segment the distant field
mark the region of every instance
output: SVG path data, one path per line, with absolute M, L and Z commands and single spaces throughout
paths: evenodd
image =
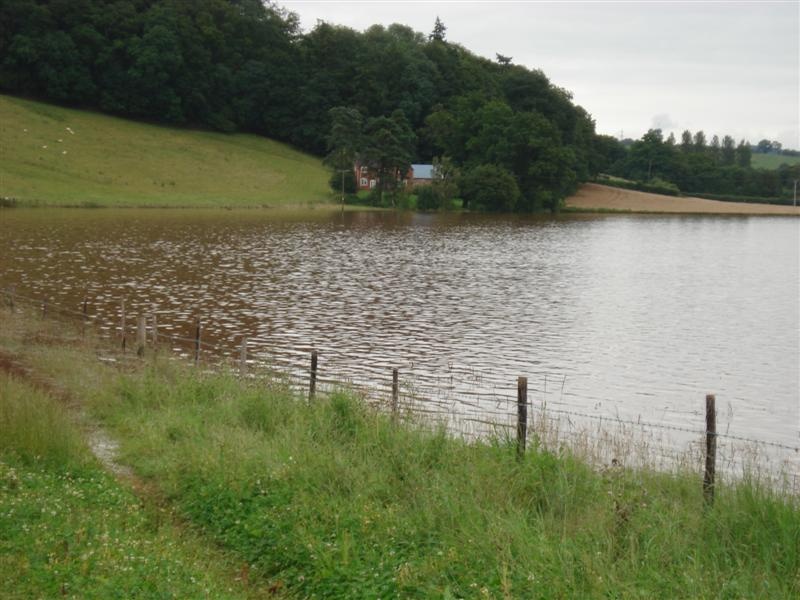
M 712 200 L 690 197 L 677 197 L 630 190 L 590 183 L 582 186 L 576 194 L 566 199 L 565 205 L 568 210 L 581 211 L 610 211 L 648 213 L 723 214 L 747 214 L 800 215 L 800 207 Z
M 91 112 L 81 111 L 0 95 L 0 197 L 16 198 L 20 203 L 53 206 L 280 206 L 325 202 L 330 196 L 327 184 L 328 174 L 318 159 L 266 138 L 244 134 L 231 135 L 145 124 Z
M 782 164 L 790 164 L 788 165 L 800 164 L 800 156 L 790 156 L 771 154 L 766 154 L 752 153 L 751 166 L 755 168 L 772 169 L 777 169 Z

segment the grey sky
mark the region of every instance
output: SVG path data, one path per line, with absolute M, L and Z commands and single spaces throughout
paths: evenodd
M 277 2 L 299 15 L 305 31 L 312 29 L 318 19 L 362 30 L 373 24 L 401 23 L 428 34 L 438 14 L 447 27 L 447 39 L 491 59 L 498 53 L 513 57 L 514 63 L 541 69 L 555 84 L 573 92 L 575 100 L 593 115 L 600 133 L 638 137 L 650 127 L 661 127 L 665 132 L 703 129 L 709 139 L 715 134 L 745 138 L 754 143 L 763 138 L 776 139 L 786 147 L 800 148 L 800 1 L 770 2 L 662 2 L 404 1 L 348 1 L 302 0 Z

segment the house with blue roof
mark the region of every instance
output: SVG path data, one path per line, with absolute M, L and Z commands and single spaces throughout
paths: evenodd
M 407 179 L 412 187 L 417 185 L 433 183 L 433 164 L 411 164 L 411 176 Z

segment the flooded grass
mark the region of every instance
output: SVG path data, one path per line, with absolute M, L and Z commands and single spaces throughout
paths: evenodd
M 800 505 L 798 499 L 746 478 L 719 485 L 714 507 L 704 507 L 699 476 L 678 469 L 671 473 L 617 466 L 596 469 L 565 444 L 535 443 L 519 462 L 512 441 L 499 436 L 471 443 L 437 429 L 404 421 L 397 423 L 343 391 L 309 404 L 276 381 L 256 375 L 244 382 L 228 373 L 202 372 L 162 356 L 121 373 L 100 364 L 80 348 L 17 346 L 17 350 L 40 371 L 85 397 L 86 409 L 120 441 L 121 460 L 161 489 L 175 510 L 246 564 L 246 577 L 298 597 L 361 598 L 394 597 L 494 598 L 559 597 L 796 597 L 800 590 Z M 83 376 L 61 378 L 71 367 Z

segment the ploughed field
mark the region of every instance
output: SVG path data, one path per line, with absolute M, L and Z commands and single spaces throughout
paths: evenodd
M 743 214 L 788 215 L 800 215 L 800 207 L 718 201 L 691 197 L 676 197 L 636 191 L 590 183 L 584 185 L 577 193 L 566 200 L 566 207 L 577 209 L 667 213 Z

